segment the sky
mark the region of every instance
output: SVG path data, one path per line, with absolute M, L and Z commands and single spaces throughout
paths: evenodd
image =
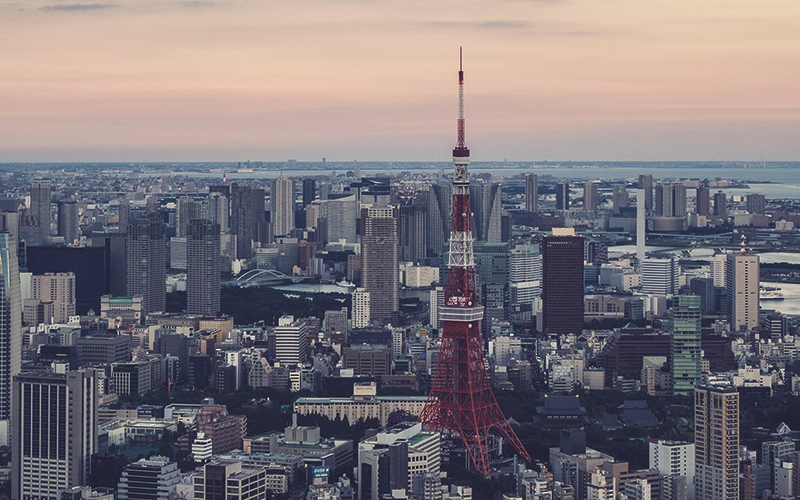
M 448 161 L 456 135 L 458 50 L 464 49 L 467 142 L 474 161 L 600 161 L 683 160 L 800 161 L 800 3 L 795 0 L 409 0 L 0 0 L 0 162 L 286 161 L 355 161 Z

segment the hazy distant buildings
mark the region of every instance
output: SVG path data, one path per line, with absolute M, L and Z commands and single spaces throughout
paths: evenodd
M 535 174 L 525 174 L 525 211 L 534 213 L 537 212 L 538 204 L 538 176 Z
M 763 194 L 752 193 L 747 195 L 747 209 L 750 214 L 761 215 L 765 214 L 766 208 L 766 200 Z
M 570 187 L 569 182 L 565 182 L 556 184 L 556 210 L 568 210 L 570 205 Z
M 37 224 L 39 228 L 38 236 L 38 240 L 28 241 L 29 245 L 42 245 L 50 235 L 51 207 L 51 186 L 50 181 L 44 180 L 33 180 L 30 186 L 30 214 L 36 217 Z
M 374 206 L 362 209 L 362 242 L 361 259 L 362 286 L 370 295 L 370 320 L 386 323 L 392 321 L 392 316 L 399 311 L 399 271 L 398 248 L 398 209 L 393 206 Z
M 294 180 L 284 177 L 279 177 L 271 181 L 270 204 L 270 212 L 271 222 L 276 236 L 284 236 L 289 234 L 295 226 L 294 215 Z
M 249 259 L 252 255 L 252 247 L 253 233 L 252 229 L 253 219 L 253 214 L 252 191 L 250 187 L 234 183 L 230 188 L 231 193 L 230 212 L 230 228 L 232 233 L 236 238 L 236 258 L 241 259 Z
M 165 227 L 162 219 L 155 217 L 149 217 L 145 219 L 138 219 L 129 224 L 126 261 L 127 269 L 126 278 L 126 296 L 141 296 L 143 308 L 145 314 L 164 310 L 166 305 L 166 250 Z
M 708 188 L 704 186 L 701 186 L 696 189 L 696 202 L 695 202 L 697 214 L 707 216 L 711 214 L 710 207 L 710 192 Z
M 73 244 L 80 240 L 79 215 L 77 202 L 68 200 L 59 202 L 58 207 L 57 224 L 58 236 L 64 237 L 65 243 L 69 245 Z
M 198 314 L 208 316 L 216 316 L 220 311 L 220 226 L 207 219 L 192 219 L 189 224 L 187 242 L 187 312 L 191 314 Z
M 587 181 L 584 185 L 584 209 L 586 210 L 593 211 L 598 209 L 599 201 L 597 186 L 597 182 Z
M 502 241 L 501 220 L 501 189 L 499 183 L 490 183 L 478 184 L 474 183 L 470 185 L 470 201 L 473 214 L 473 222 L 472 226 L 473 236 L 476 241 L 493 243 Z
M 725 218 L 728 216 L 727 203 L 727 197 L 723 191 L 719 191 L 713 196 L 714 202 L 714 215 L 718 217 Z
M 584 240 L 582 236 L 576 236 L 573 229 L 554 229 L 553 234 L 545 236 L 542 244 L 543 266 L 543 330 L 549 334 L 581 334 L 583 327 L 583 315 L 584 311 L 583 294 L 584 287 L 583 278 Z
M 614 184 L 613 189 L 612 201 L 613 211 L 615 215 L 620 215 L 622 208 L 629 206 L 629 198 L 626 186 L 625 184 Z
M 229 227 L 229 212 L 230 208 L 229 203 L 229 198 L 224 193 L 216 192 L 210 192 L 208 200 L 208 218 L 212 221 L 220 226 L 220 231 L 224 233 L 228 231 Z
M 646 213 L 650 213 L 653 209 L 653 174 L 640 174 L 638 181 L 638 188 L 643 189 L 645 194 L 644 199 Z
M 669 183 L 660 183 L 656 185 L 655 192 L 655 209 L 656 215 L 667 217 L 685 217 L 687 212 L 686 188 L 684 184 L 680 182 L 673 182 Z

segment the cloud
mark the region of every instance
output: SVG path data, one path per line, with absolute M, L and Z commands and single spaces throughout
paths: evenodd
M 458 28 L 479 29 L 494 30 L 526 28 L 530 26 L 530 23 L 523 21 L 501 20 L 479 21 L 478 22 L 466 21 L 441 21 L 422 23 L 427 25 L 439 28 Z
M 39 10 L 46 12 L 62 11 L 71 12 L 81 12 L 99 10 L 115 7 L 115 4 L 101 4 L 97 3 L 85 4 L 76 3 L 74 4 L 46 5 L 41 7 Z
M 177 3 L 182 7 L 189 8 L 203 8 L 212 7 L 217 5 L 217 3 L 213 1 L 203 0 L 187 0 L 185 1 L 181 1 Z

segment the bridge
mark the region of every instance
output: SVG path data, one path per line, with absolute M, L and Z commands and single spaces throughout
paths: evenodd
M 234 283 L 236 286 L 243 287 L 268 286 L 272 286 L 288 284 L 297 284 L 310 278 L 302 276 L 290 276 L 279 271 L 266 269 L 254 269 L 248 271 L 237 278 Z

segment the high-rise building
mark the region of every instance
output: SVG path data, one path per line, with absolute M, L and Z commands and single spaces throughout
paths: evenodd
M 0 442 L 7 444 L 10 429 L 9 424 L 12 411 L 12 378 L 21 371 L 22 333 L 22 303 L 20 287 L 20 280 L 17 256 L 17 239 L 7 230 L 2 230 L 0 234 Z
M 78 208 L 77 202 L 73 201 L 60 201 L 58 205 L 57 225 L 58 235 L 64 237 L 66 244 L 70 245 L 75 243 L 80 240 L 80 234 Z
M 662 296 L 669 296 L 677 293 L 679 286 L 679 260 L 672 256 L 660 258 L 655 257 L 643 259 L 642 268 L 642 292 L 646 294 L 652 294 Z
M 248 186 L 241 185 L 234 183 L 231 187 L 230 226 L 231 231 L 236 237 L 236 259 L 249 259 L 252 255 L 252 242 L 253 238 L 252 225 L 253 217 L 252 210 L 253 206 L 252 199 L 252 189 Z
M 714 202 L 713 207 L 714 211 L 714 215 L 718 217 L 728 217 L 727 204 L 727 199 L 726 195 L 723 191 L 719 191 L 713 195 Z
M 399 311 L 399 276 L 398 241 L 398 209 L 393 206 L 374 206 L 362 209 L 361 271 L 362 275 L 362 286 L 370 295 L 370 317 L 372 321 L 378 321 L 385 324 L 392 321 L 392 316 Z
M 534 213 L 538 211 L 538 176 L 535 174 L 525 174 L 525 211 Z
M 556 184 L 556 210 L 568 210 L 570 205 L 570 185 L 568 181 L 564 181 L 566 182 Z
M 362 288 L 357 288 L 352 295 L 352 324 L 353 328 L 362 328 L 370 325 L 370 299 L 371 293 Z
M 175 462 L 171 462 L 167 457 L 153 456 L 127 465 L 123 471 L 118 488 L 117 500 L 168 500 L 176 496 L 176 488 L 180 481 L 180 471 Z
M 53 318 L 46 318 L 48 324 L 51 320 L 56 323 L 67 323 L 70 317 L 76 315 L 75 278 L 74 273 L 47 273 L 43 275 L 33 275 L 31 281 L 31 300 L 45 302 L 53 303 Z
M 228 231 L 229 227 L 229 213 L 230 209 L 229 204 L 229 199 L 225 194 L 218 192 L 209 192 L 208 204 L 209 206 L 208 215 L 209 219 L 220 226 L 220 231 L 224 233 Z
M 694 396 L 695 428 L 695 490 L 697 500 L 727 500 L 739 498 L 739 394 L 733 387 L 703 387 L 695 389 Z
M 105 279 L 104 293 L 119 297 L 125 296 L 126 292 L 126 282 L 127 234 L 118 233 L 100 233 L 96 232 L 92 234 L 91 242 L 91 246 L 96 247 L 103 247 L 105 255 L 105 271 L 104 275 Z M 127 232 L 128 222 L 126 222 L 125 227 Z
M 750 214 L 754 214 L 761 215 L 765 214 L 766 206 L 766 200 L 763 194 L 752 193 L 747 195 L 747 209 Z
M 624 184 L 615 184 L 613 187 L 612 205 L 614 214 L 619 215 L 623 207 L 629 207 L 629 198 L 626 185 Z
M 581 334 L 583 327 L 583 317 L 584 309 L 583 296 L 584 288 L 583 277 L 584 237 L 574 235 L 574 230 L 570 228 L 553 229 L 553 234 L 544 237 L 542 246 L 543 266 L 543 286 L 542 290 L 543 308 L 543 327 L 545 332 L 551 334 Z
M 470 199 L 473 218 L 473 235 L 476 241 L 494 243 L 502 241 L 501 228 L 501 189 L 499 183 L 474 183 L 470 185 Z
M 97 411 L 98 385 L 94 370 L 86 370 L 63 373 L 35 372 L 14 376 L 13 391 L 15 402 L 12 420 L 12 498 L 22 500 L 27 499 L 58 500 L 60 492 L 66 488 L 87 485 L 90 471 L 91 455 L 98 451 L 98 433 Z
M 306 337 L 307 327 L 305 322 L 301 320 L 295 320 L 293 316 L 282 316 L 278 321 L 278 325 L 275 329 L 275 359 L 282 364 L 292 365 L 305 363 L 308 357 L 307 350 L 307 341 Z
M 399 258 L 401 262 L 413 262 L 418 263 L 424 260 L 427 255 L 427 244 L 426 240 L 427 232 L 427 207 L 423 205 L 415 203 L 403 204 L 399 206 L 399 243 L 400 241 Z
M 182 196 L 177 199 L 176 222 L 177 238 L 187 238 L 189 225 L 191 220 L 196 219 L 202 219 L 208 217 L 208 206 L 205 200 L 196 200 L 188 196 Z
M 145 219 L 139 219 L 132 222 L 128 228 L 128 239 L 126 253 L 126 296 L 141 296 L 144 314 L 165 310 L 166 304 L 166 240 L 164 223 L 162 219 L 155 217 L 149 217 Z
M 638 181 L 638 188 L 644 190 L 644 199 L 645 209 L 649 214 L 653 209 L 653 174 L 640 174 Z
M 102 294 L 106 294 L 107 278 L 106 249 L 101 247 L 93 247 L 39 246 L 27 248 L 27 263 L 28 271 L 36 275 L 42 275 L 46 273 L 61 273 L 70 272 L 75 275 L 75 286 L 76 314 L 85 315 L 90 309 L 99 313 Z
M 710 207 L 710 192 L 708 188 L 709 187 L 701 186 L 696 189 L 696 199 L 695 203 L 696 209 L 696 213 L 699 215 L 703 215 L 707 216 L 711 214 Z
M 127 233 L 127 227 L 129 223 L 130 219 L 130 200 L 126 197 L 122 197 L 119 199 L 118 218 L 118 232 L 125 234 Z
M 684 184 L 680 182 L 671 182 L 669 183 L 660 183 L 656 185 L 655 192 L 655 209 L 656 215 L 667 217 L 685 217 L 687 212 L 686 192 L 686 188 Z
M 194 219 L 189 222 L 187 245 L 187 312 L 191 314 L 199 314 L 207 316 L 216 316 L 220 311 L 220 228 L 218 224 L 206 219 Z
M 713 278 L 701 278 L 699 277 L 690 279 L 690 291 L 692 295 L 696 295 L 700 297 L 700 307 L 701 315 L 706 316 L 714 314 L 716 310 L 716 292 Z
M 251 191 L 251 231 L 253 240 L 263 244 L 273 243 L 275 232 L 269 229 L 266 219 L 266 191 L 262 188 L 253 188 Z M 292 224 L 294 220 L 292 217 Z
M 701 376 L 702 349 L 701 344 L 701 318 L 700 297 L 693 295 L 675 295 L 672 312 L 673 316 L 673 333 L 671 337 L 670 360 L 673 379 L 673 392 L 678 395 L 691 395 L 700 382 Z
M 294 180 L 284 177 L 280 177 L 272 180 L 271 184 L 270 199 L 270 219 L 276 236 L 284 236 L 289 234 L 295 226 L 294 215 Z
M 51 186 L 50 181 L 44 180 L 36 180 L 31 181 L 30 192 L 30 214 L 36 217 L 37 224 L 39 228 L 38 241 L 32 241 L 26 242 L 30 245 L 42 245 L 50 235 L 51 207 Z
M 744 249 L 738 254 L 731 253 L 727 255 L 725 270 L 726 284 L 725 283 L 726 294 L 727 316 L 733 332 L 755 329 L 758 325 L 760 274 L 759 258 L 757 255 L 748 255 Z
M 658 470 L 659 474 L 663 476 L 671 476 L 684 477 L 686 486 L 686 499 L 694 499 L 695 455 L 695 447 L 694 443 L 671 441 L 658 440 L 658 442 L 649 442 L 649 468 Z
M 599 201 L 597 186 L 597 182 L 587 181 L 584 185 L 584 209 L 586 210 L 593 211 L 598 209 Z
M 511 248 L 508 255 L 509 307 L 524 306 L 532 312 L 534 303 L 542 294 L 542 257 L 538 244 L 520 244 Z
M 314 179 L 303 179 L 302 184 L 302 207 L 305 208 L 313 202 L 315 198 L 316 187 L 316 183 Z

